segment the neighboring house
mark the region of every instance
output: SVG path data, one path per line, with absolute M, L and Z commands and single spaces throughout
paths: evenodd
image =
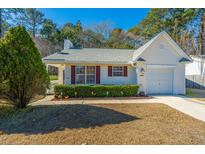
M 194 55 L 190 57 L 193 59 L 193 62 L 188 64 L 186 64 L 186 68 L 185 75 L 205 75 L 205 56 L 198 56 Z
M 191 62 L 192 60 L 171 38 L 166 32 L 159 33 L 159 34 L 144 45 L 136 50 L 114 49 L 98 49 L 94 48 L 72 49 L 67 49 L 67 47 L 62 51 L 43 58 L 44 64 L 55 66 L 59 68 L 59 83 L 62 84 L 140 84 L 140 91 L 143 91 L 147 94 L 185 94 L 185 64 Z
M 205 56 L 203 55 L 197 56 L 195 55 L 190 57 L 193 59 L 193 62 L 188 64 L 186 64 L 185 74 L 186 76 L 186 87 L 189 88 L 205 89 Z

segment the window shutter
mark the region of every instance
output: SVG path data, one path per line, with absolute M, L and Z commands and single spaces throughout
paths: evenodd
M 111 77 L 112 75 L 112 66 L 108 66 L 108 76 Z
M 75 66 L 73 64 L 71 67 L 71 84 L 75 84 Z
M 127 66 L 124 66 L 124 76 L 127 77 L 128 75 L 128 73 Z
M 100 84 L 100 66 L 96 66 L 96 84 Z

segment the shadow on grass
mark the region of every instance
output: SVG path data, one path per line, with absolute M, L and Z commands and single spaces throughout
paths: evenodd
M 109 124 L 118 124 L 123 122 L 127 122 L 135 120 L 140 118 L 132 116 L 107 108 L 90 105 L 79 105 L 43 105 L 31 107 L 22 110 L 18 110 L 15 112 L 13 112 L 6 117 L 0 116 L 0 131 L 9 134 L 15 133 L 34 134 L 43 134 L 59 130 L 63 130 L 66 128 L 74 129 L 72 128 L 87 128 L 106 125 Z

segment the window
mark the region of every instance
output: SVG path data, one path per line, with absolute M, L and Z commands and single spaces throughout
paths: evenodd
M 85 66 L 77 66 L 76 69 L 76 83 L 79 84 L 85 84 Z
M 86 72 L 87 70 L 86 79 L 86 83 L 89 84 L 95 84 L 96 74 L 96 70 L 95 66 L 87 66 L 86 69 L 87 67 Z
M 96 82 L 96 67 L 94 66 L 76 66 L 76 84 L 95 84 Z
M 122 66 L 113 66 L 112 69 L 112 75 L 115 76 L 124 76 L 124 70 Z

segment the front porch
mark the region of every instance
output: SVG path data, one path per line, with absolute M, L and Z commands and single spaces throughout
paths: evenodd
M 55 83 L 60 84 L 64 84 L 65 82 L 65 64 L 45 64 L 46 66 L 47 71 L 49 74 L 50 75 L 57 75 L 57 81 L 55 81 Z M 53 68 L 57 68 L 57 74 L 55 70 L 54 74 L 51 70 Z

